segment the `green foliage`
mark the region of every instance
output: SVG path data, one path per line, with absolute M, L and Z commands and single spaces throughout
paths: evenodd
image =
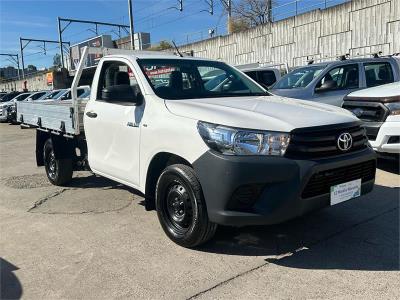
M 149 48 L 149 50 L 158 51 L 165 50 L 173 48 L 173 45 L 167 41 L 163 40 L 164 41 L 159 41 L 161 42 L 157 45 L 155 45 Z

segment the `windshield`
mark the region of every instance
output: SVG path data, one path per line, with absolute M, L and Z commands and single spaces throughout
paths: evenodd
M 27 100 L 29 101 L 30 100 L 37 100 L 41 98 L 42 97 L 48 93 L 46 92 L 39 92 L 31 94 Z
M 84 92 L 81 94 L 79 94 L 79 89 L 78 92 L 78 97 L 81 98 L 88 98 L 90 95 L 90 89 L 86 89 L 88 90 L 81 90 Z
M 138 62 L 146 76 L 155 93 L 160 97 L 166 99 L 187 99 L 217 97 L 232 97 L 257 95 L 269 95 L 265 90 L 233 68 L 222 62 L 197 60 L 175 59 L 138 59 Z
M 63 90 L 57 90 L 52 92 L 43 98 L 39 99 L 42 100 L 55 99 L 59 97 L 60 95 L 61 97 L 61 94 L 65 92 L 64 88 Z
M 303 88 L 307 86 L 312 80 L 320 74 L 323 69 L 325 69 L 326 65 L 319 65 L 317 66 L 309 66 L 296 69 L 287 74 L 278 81 L 273 87 L 273 89 L 284 89 Z
M 28 93 L 24 93 L 26 94 L 21 94 L 14 98 L 14 100 L 19 101 L 21 101 L 25 99 L 32 94 Z
M 7 102 L 14 98 L 15 97 L 20 93 L 16 92 L 15 93 L 11 93 L 7 94 L 1 98 L 0 102 Z

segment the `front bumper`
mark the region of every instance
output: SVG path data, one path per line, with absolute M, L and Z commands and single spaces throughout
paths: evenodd
M 374 184 L 376 155 L 370 147 L 363 150 L 335 157 L 316 160 L 295 160 L 282 157 L 238 156 L 226 156 L 208 151 L 192 164 L 194 168 L 202 186 L 209 217 L 212 222 L 223 225 L 239 226 L 277 224 L 304 214 L 310 211 L 322 208 L 330 205 L 330 193 L 325 193 L 310 197 L 304 198 L 304 189 L 314 174 L 325 171 L 372 161 L 374 166 L 372 179 L 362 182 L 362 194 L 366 194 L 372 190 Z M 246 203 L 240 203 L 244 198 Z M 334 184 L 343 183 L 339 181 Z
M 390 142 L 390 138 L 396 136 L 400 136 L 400 122 L 396 121 L 385 121 L 378 126 L 374 123 L 365 122 L 364 125 L 368 133 L 369 132 L 376 131 L 375 135 L 376 135 L 375 139 L 370 139 L 369 141 L 374 150 L 378 152 L 385 153 L 400 154 L 400 143 L 394 143 Z
M 7 121 L 8 117 L 8 108 L 6 107 L 4 108 L 0 108 L 0 122 L 4 122 Z

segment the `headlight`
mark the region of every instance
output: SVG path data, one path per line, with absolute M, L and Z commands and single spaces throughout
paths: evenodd
M 283 156 L 289 143 L 290 137 L 288 133 L 264 131 L 240 129 L 198 121 L 198 130 L 205 143 L 212 149 L 227 155 L 268 155 Z
M 385 105 L 390 111 L 389 115 L 400 115 L 400 102 L 393 102 L 391 103 L 386 103 Z

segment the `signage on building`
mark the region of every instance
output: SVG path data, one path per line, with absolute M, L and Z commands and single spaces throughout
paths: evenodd
M 74 45 L 70 47 L 70 70 L 76 70 L 80 60 L 83 50 L 84 46 L 95 47 L 99 47 L 114 48 L 114 44 L 110 35 L 101 35 L 85 41 Z M 102 55 L 100 54 L 89 54 L 87 59 L 85 63 L 85 67 L 93 67 L 97 65 Z
M 49 72 L 47 73 L 46 74 L 46 81 L 48 86 L 52 86 L 53 84 L 53 72 Z

